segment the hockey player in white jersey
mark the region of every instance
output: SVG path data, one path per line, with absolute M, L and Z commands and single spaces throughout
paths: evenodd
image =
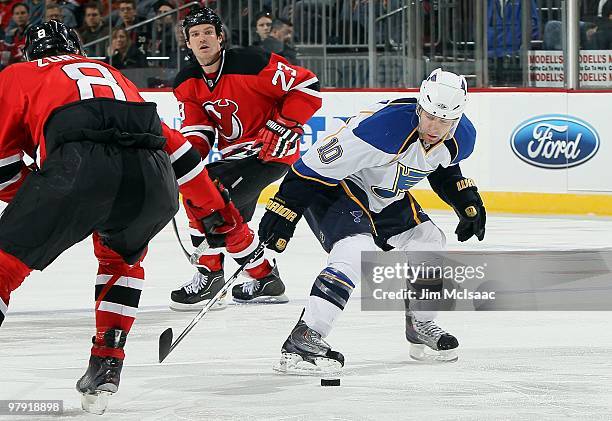
M 475 236 L 480 240 L 484 239 L 486 215 L 482 200 L 473 181 L 462 176 L 459 163 L 473 152 L 476 134 L 473 125 L 463 113 L 467 102 L 467 84 L 463 76 L 437 69 L 421 84 L 418 101 L 412 98 L 381 102 L 351 118 L 339 131 L 316 142 L 292 168 L 281 184 L 279 191 L 266 205 L 267 210 L 259 226 L 259 236 L 272 249 L 282 253 L 293 234 L 298 221 L 303 215 L 328 255 L 327 265 L 315 279 L 307 304 L 297 324 L 283 345 L 279 371 L 309 374 L 338 370 L 344 365 L 344 357 L 324 341 L 360 279 L 361 251 L 390 250 L 442 250 L 445 246 L 445 234 L 429 219 L 408 190 L 424 178 L 428 179 L 434 191 L 455 210 L 459 218 L 456 233 L 460 242 Z M 417 301 L 406 304 L 406 337 L 411 344 L 410 354 L 414 359 L 457 360 L 458 340 L 435 323 L 435 311 L 428 311 L 427 303 Z M 424 279 L 422 284 L 442 288 L 442 279 Z

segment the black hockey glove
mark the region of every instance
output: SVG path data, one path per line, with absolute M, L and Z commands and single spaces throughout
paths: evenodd
M 276 251 L 280 253 L 284 251 L 289 241 L 293 235 L 297 224 L 303 213 L 303 209 L 293 207 L 281 197 L 277 195 L 269 200 L 266 206 L 266 211 L 259 225 L 258 234 L 261 242 L 267 242 L 267 248 Z
M 225 240 L 227 235 L 231 232 L 242 227 L 243 223 L 243 219 L 233 202 L 230 199 L 229 191 L 216 179 L 214 183 L 219 192 L 225 204 L 223 208 L 217 209 L 212 212 L 207 208 L 201 208 L 194 206 L 190 199 L 184 198 L 184 203 L 185 209 L 190 221 L 190 226 L 205 234 L 206 240 L 208 244 L 211 248 L 216 248 L 225 247 Z
M 453 179 L 446 183 L 443 188 L 445 196 L 453 207 L 460 220 L 455 232 L 460 242 L 466 241 L 475 235 L 479 241 L 483 240 L 485 235 L 486 213 L 484 205 L 473 180 L 469 178 L 458 177 Z

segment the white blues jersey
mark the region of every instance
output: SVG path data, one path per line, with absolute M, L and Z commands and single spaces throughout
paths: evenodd
M 329 185 L 337 185 L 343 180 L 349 180 L 367 195 L 370 210 L 377 213 L 390 204 L 403 198 L 408 190 L 440 166 L 446 167 L 457 164 L 471 154 L 474 148 L 476 131 L 469 119 L 464 115 L 460 120 L 454 132 L 449 134 L 446 139 L 432 146 L 425 145 L 419 138 L 417 130 L 418 118 L 416 111 L 417 105 L 411 100 L 398 100 L 380 102 L 351 118 L 339 131 L 316 142 L 293 166 L 293 170 L 299 176 Z

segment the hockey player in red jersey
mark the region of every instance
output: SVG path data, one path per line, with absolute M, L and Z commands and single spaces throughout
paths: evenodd
M 12 65 L 0 74 L 0 199 L 9 203 L 0 220 L 0 324 L 4 321 L 11 294 L 34 269 L 43 270 L 65 250 L 93 233 L 94 252 L 99 261 L 95 292 L 95 310 L 96 328 L 88 369 L 76 386 L 84 397 L 84 409 L 101 412 L 104 407 L 90 408 L 89 403 L 97 403 L 94 397 L 117 391 L 124 355 L 123 347 L 135 317 L 144 280 L 144 271 L 141 265 L 148 243 L 167 223 L 178 210 L 178 192 L 182 192 L 188 216 L 200 230 L 221 238 L 235 230 L 242 232 L 242 219 L 222 188 L 212 183 L 199 154 L 182 135 L 162 124 L 157 114 L 155 104 L 144 102 L 135 86 L 112 66 L 82 57 L 80 42 L 75 32 L 56 20 L 32 26 L 27 33 L 25 52 L 28 62 Z M 27 167 L 22 159 L 25 154 L 37 158 L 38 167 Z
M 187 44 L 196 59 L 176 76 L 174 92 L 179 102 L 183 121 L 181 132 L 206 158 L 217 137 L 217 144 L 223 158 L 207 166 L 211 178 L 220 180 L 228 189 L 245 222 L 252 218 L 261 191 L 268 185 L 284 176 L 292 163 L 299 159 L 299 144 L 303 131 L 302 127 L 321 106 L 318 79 L 310 70 L 288 64 L 285 59 L 257 48 L 225 50 L 223 46 L 221 19 L 208 7 L 192 11 L 183 22 Z M 191 281 L 171 293 L 171 308 L 179 310 L 200 310 L 223 285 L 223 256 L 214 238 L 207 236 L 211 248 L 199 260 L 200 267 Z M 235 301 L 244 303 L 257 302 L 281 303 L 288 301 L 276 265 L 272 266 L 262 255 L 246 267 L 246 272 L 253 280 L 233 287 L 232 293 Z M 243 232 L 229 235 L 224 249 L 239 265 L 249 260 L 258 243 L 252 232 L 245 224 Z M 192 242 L 196 247 L 205 239 L 200 233 L 192 230 Z

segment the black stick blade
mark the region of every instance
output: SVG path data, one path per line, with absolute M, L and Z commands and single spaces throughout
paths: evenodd
M 172 343 L 173 335 L 172 329 L 168 328 L 160 335 L 159 340 L 159 363 L 163 362 L 163 360 L 167 357 L 170 352 Z

